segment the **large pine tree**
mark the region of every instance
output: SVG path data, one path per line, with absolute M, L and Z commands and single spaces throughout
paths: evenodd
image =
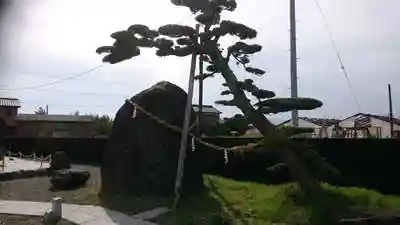
M 265 115 L 295 110 L 310 110 L 323 106 L 321 101 L 310 98 L 278 98 L 273 91 L 263 89 L 256 86 L 251 79 L 240 81 L 229 66 L 229 61 L 234 61 L 246 71 L 257 77 L 265 75 L 265 71 L 250 65 L 250 56 L 262 50 L 262 46 L 257 44 L 246 44 L 244 40 L 253 39 L 257 36 L 257 31 L 245 25 L 233 21 L 221 20 L 221 12 L 225 10 L 234 11 L 237 5 L 235 0 L 171 0 L 173 4 L 188 7 L 193 13 L 198 23 L 202 24 L 204 29 L 198 34 L 192 27 L 175 24 L 164 25 L 157 30 L 153 30 L 144 25 L 134 24 L 126 30 L 116 32 L 110 35 L 115 41 L 112 46 L 102 46 L 97 49 L 97 53 L 108 53 L 102 61 L 114 64 L 140 55 L 141 48 L 155 48 L 157 56 L 163 57 L 170 56 L 185 57 L 196 53 L 205 61 L 207 71 L 202 78 L 212 77 L 220 74 L 226 82 L 222 84 L 226 89 L 220 94 L 233 96 L 231 100 L 222 100 L 216 102 L 224 105 L 238 107 L 245 117 L 248 123 L 256 127 L 264 137 L 264 143 L 267 149 L 275 151 L 286 164 L 295 180 L 305 195 L 311 202 L 316 203 L 325 210 L 327 220 L 325 224 L 329 224 L 328 220 L 336 221 L 337 217 L 332 215 L 331 209 L 324 200 L 324 193 L 318 182 L 310 173 L 293 149 L 295 144 L 289 137 L 299 131 L 294 128 L 280 130 L 267 119 Z M 238 41 L 224 49 L 218 42 L 221 38 L 227 35 L 237 37 Z

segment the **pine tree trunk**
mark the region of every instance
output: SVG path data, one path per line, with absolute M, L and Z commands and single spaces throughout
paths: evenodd
M 253 124 L 264 136 L 265 143 L 268 143 L 268 147 L 275 146 L 279 157 L 286 163 L 291 173 L 293 178 L 308 199 L 314 202 L 321 202 L 324 197 L 323 189 L 319 184 L 317 180 L 312 177 L 298 157 L 295 152 L 290 149 L 288 138 L 277 132 L 276 128 L 264 115 L 257 111 L 255 109 L 248 100 L 243 90 L 238 87 L 238 81 L 235 75 L 232 71 L 224 58 L 215 44 L 206 49 L 207 53 L 210 57 L 212 61 L 220 70 L 230 90 L 234 94 L 234 99 L 240 109 L 247 118 L 249 123 Z M 337 216 L 332 213 L 334 212 L 326 212 L 331 215 L 329 216 L 331 219 L 330 223 L 326 220 L 326 224 L 337 224 L 338 220 Z

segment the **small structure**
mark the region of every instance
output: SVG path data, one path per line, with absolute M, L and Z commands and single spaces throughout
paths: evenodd
M 332 137 L 333 133 L 332 132 L 335 124 L 338 124 L 340 120 L 336 119 L 315 118 L 303 117 L 299 117 L 299 127 L 302 128 L 310 128 L 315 129 L 313 133 L 306 134 L 302 134 L 301 137 L 314 138 L 328 138 Z M 292 126 L 292 120 L 288 120 L 278 125 L 278 127 L 287 126 Z
M 45 211 L 44 218 L 44 223 L 47 224 L 57 224 L 62 218 L 62 198 L 58 197 L 56 197 L 51 200 L 52 208 L 46 212 Z
M 211 105 L 203 105 L 202 110 L 202 125 L 206 127 L 211 127 L 217 124 L 220 120 L 221 111 L 220 111 Z M 199 105 L 192 105 L 193 110 L 196 116 L 198 116 L 200 110 L 199 109 Z
M 344 119 L 339 122 L 339 126 L 344 129 L 345 138 L 391 138 L 390 123 L 390 117 L 386 116 L 377 115 L 364 113 L 359 113 Z M 400 138 L 400 119 L 393 118 L 393 122 L 394 132 L 393 138 Z
M 17 127 L 14 133 L 16 136 L 23 137 L 54 137 L 58 138 L 63 137 L 92 137 L 92 126 L 93 118 L 89 116 L 69 115 L 54 115 L 48 114 L 44 115 L 32 114 L 19 114 L 16 118 L 17 123 Z
M 18 111 L 18 110 L 21 106 L 21 103 L 19 99 L 13 98 L 0 98 L 0 119 L 4 121 L 5 125 L 5 131 L 4 135 L 8 135 L 12 134 L 15 129 L 16 125 L 16 121 L 15 119 L 17 115 Z

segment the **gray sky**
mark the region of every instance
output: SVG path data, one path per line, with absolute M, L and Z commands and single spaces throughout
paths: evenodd
M 142 23 L 154 28 L 167 23 L 182 23 L 193 26 L 194 22 L 188 9 L 172 5 L 169 0 L 147 0 L 143 1 L 131 0 L 32 0 L 30 1 L 15 1 L 1 25 L 2 54 L 0 72 L 0 89 L 12 88 L 17 89 L 39 85 L 77 74 L 101 64 L 102 56 L 95 54 L 97 46 L 113 44 L 109 35 L 115 31 L 125 29 L 131 24 Z M 400 14 L 396 13 L 400 5 L 399 0 L 319 0 L 338 49 L 345 65 L 356 96 L 363 112 L 382 114 L 388 114 L 387 84 L 392 83 L 394 112 L 400 114 L 400 65 L 400 29 L 397 24 L 400 19 Z M 168 80 L 187 90 L 189 63 L 190 59 L 157 58 L 151 50 L 131 60 L 115 65 L 106 65 L 93 72 L 81 77 L 37 90 L 18 90 L 0 91 L 0 95 L 6 97 L 17 97 L 23 100 L 22 112 L 30 113 L 38 107 L 48 104 L 50 113 L 71 113 L 77 110 L 83 113 L 96 113 L 114 115 L 127 96 L 131 96 L 161 80 Z M 325 102 L 323 107 L 313 111 L 301 111 L 300 116 L 331 117 L 343 118 L 359 111 L 352 96 L 351 91 L 341 70 L 316 4 L 316 0 L 297 0 L 299 95 L 303 97 L 315 97 Z M 238 0 L 238 8 L 235 12 L 224 14 L 224 18 L 241 22 L 258 30 L 259 36 L 254 42 L 264 45 L 264 50 L 253 57 L 252 64 L 266 70 L 268 74 L 262 78 L 254 78 L 260 87 L 273 90 L 280 96 L 289 96 L 289 29 L 288 1 L 280 0 Z M 205 103 L 211 104 L 220 97 L 222 79 L 218 77 L 205 82 Z M 234 108 L 216 106 L 228 116 L 238 111 Z M 234 71 L 242 78 L 252 76 L 235 67 Z M 274 120 L 282 120 L 288 117 L 287 113 L 278 116 L 274 116 Z M 99 95 L 88 95 L 95 92 Z M 194 101 L 198 99 L 196 94 Z

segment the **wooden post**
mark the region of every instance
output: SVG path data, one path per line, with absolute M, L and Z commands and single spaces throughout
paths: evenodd
M 298 96 L 298 90 L 297 69 L 297 62 L 296 29 L 296 7 L 295 0 L 290 0 L 290 54 L 290 66 L 291 74 L 290 78 L 291 82 L 291 98 L 297 98 Z M 298 111 L 299 110 L 295 109 L 291 112 L 292 119 L 292 123 L 293 127 L 298 127 Z
M 203 71 L 203 62 L 202 55 L 200 55 L 199 60 L 199 96 L 199 100 L 198 117 L 198 134 L 201 135 L 202 131 L 202 126 L 203 100 L 203 77 L 202 79 Z
M 181 181 L 183 176 L 184 170 L 184 161 L 186 156 L 187 144 L 187 140 L 189 131 L 191 114 L 192 108 L 192 101 L 194 84 L 194 80 L 196 68 L 196 64 L 197 54 L 195 51 L 192 55 L 191 65 L 190 70 L 188 90 L 188 94 L 186 104 L 184 123 L 183 126 L 180 146 L 178 164 L 177 173 L 175 181 L 175 191 L 176 197 L 175 201 L 174 206 L 175 207 L 179 199 L 180 192 L 181 188 Z M 199 32 L 200 27 L 198 23 L 196 26 L 197 35 Z
M 393 112 L 392 101 L 391 86 L 392 85 L 388 84 L 388 88 L 389 102 L 389 111 L 390 127 L 390 137 L 393 138 L 394 136 L 394 129 Z

